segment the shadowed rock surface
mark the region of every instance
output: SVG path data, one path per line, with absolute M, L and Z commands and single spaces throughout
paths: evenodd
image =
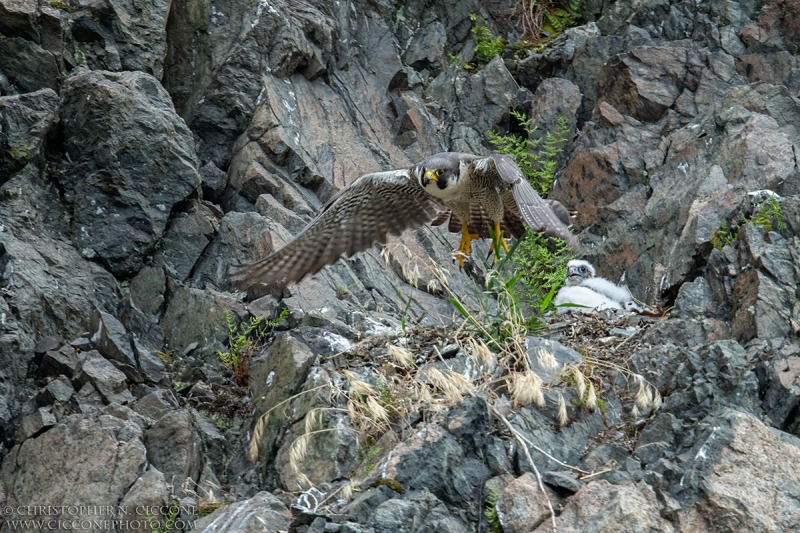
M 345 1 L 111 2 L 0 0 L 0 507 L 81 505 L 149 509 L 137 527 L 102 526 L 97 531 L 150 530 L 171 520 L 173 530 L 338 532 L 423 531 L 799 531 L 800 486 L 794 473 L 800 457 L 800 55 L 800 1 L 581 2 L 581 22 L 540 47 L 506 52 L 486 63 L 476 60 L 473 13 L 512 44 L 523 32 L 515 1 Z M 490 153 L 487 131 L 517 131 L 511 110 L 527 113 L 544 134 L 564 116 L 569 135 L 550 197 L 576 213 L 574 229 L 602 276 L 625 285 L 651 309 L 675 307 L 667 316 L 596 315 L 546 318 L 542 338 L 521 339 L 545 393 L 521 397 L 496 361 L 464 338 L 453 294 L 469 309 L 497 310 L 483 295 L 488 245 L 480 242 L 464 272 L 451 259 L 459 236 L 429 226 L 339 262 L 298 284 L 250 299 L 226 291 L 225 269 L 272 253 L 303 228 L 334 193 L 365 172 L 404 167 L 442 150 Z M 246 372 L 232 372 L 221 360 L 251 317 L 279 317 L 285 317 L 245 351 Z M 592 411 L 580 381 L 600 400 Z M 12 513 L 3 520 L 36 518 Z

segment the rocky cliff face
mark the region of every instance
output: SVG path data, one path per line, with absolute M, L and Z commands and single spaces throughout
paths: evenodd
M 786 531 L 800 529 L 800 347 L 800 171 L 800 1 L 580 2 L 585 24 L 565 31 L 541 51 L 509 52 L 472 69 L 474 13 L 513 43 L 521 32 L 513 1 L 350 1 L 115 2 L 0 0 L 0 503 L 6 520 L 54 517 L 54 512 L 27 506 L 98 506 L 127 524 L 92 524 L 97 531 L 165 527 L 211 531 L 623 531 L 654 530 Z M 250 302 L 225 290 L 226 266 L 267 255 L 301 229 L 333 193 L 366 171 L 402 167 L 440 150 L 488 152 L 486 132 L 511 127 L 510 110 L 522 110 L 545 130 L 564 116 L 572 134 L 551 196 L 577 212 L 574 229 L 601 274 L 626 283 L 639 300 L 674 311 L 665 318 L 600 316 L 553 321 L 544 336 L 527 340 L 538 375 L 498 375 L 498 357 L 466 337 L 447 294 L 457 294 L 471 310 L 482 305 L 483 269 L 460 272 L 450 259 L 457 237 L 428 227 L 341 262 L 296 285 Z M 288 318 L 255 350 L 245 376 L 231 376 L 216 352 L 229 350 L 227 317 L 276 316 L 284 308 Z M 69 519 L 96 519 L 85 507 L 60 513 Z M 540 357 L 552 354 L 556 371 Z

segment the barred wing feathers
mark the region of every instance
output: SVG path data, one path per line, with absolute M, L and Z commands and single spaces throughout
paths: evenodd
M 343 255 L 350 256 L 369 247 L 375 243 L 385 243 L 389 235 L 398 235 L 407 229 L 421 226 L 436 219 L 445 208 L 440 202 L 426 192 L 406 169 L 365 174 L 331 198 L 318 216 L 296 237 L 284 247 L 265 258 L 251 264 L 234 266 L 229 271 L 229 279 L 236 286 L 245 287 L 258 283 L 267 285 L 286 284 L 298 281 L 337 261 Z
M 509 205 L 508 201 L 504 198 L 505 205 L 519 212 L 526 224 L 534 230 L 550 236 L 558 237 L 568 243 L 576 251 L 580 250 L 580 242 L 569 230 L 559 215 L 564 215 L 556 212 L 549 202 L 541 198 L 537 192 L 532 188 L 511 156 L 500 154 L 495 154 L 485 159 L 481 166 L 489 168 L 493 165 L 501 182 L 511 185 L 511 191 L 513 195 L 514 205 Z

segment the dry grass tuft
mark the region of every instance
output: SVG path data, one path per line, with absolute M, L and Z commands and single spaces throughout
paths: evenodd
M 389 343 L 386 344 L 390 354 L 396 363 L 405 368 L 409 368 L 413 366 L 415 361 L 415 357 L 408 349 Z
M 532 403 L 540 408 L 545 406 L 544 388 L 544 384 L 541 378 L 535 373 L 530 370 L 525 372 L 514 372 L 509 374 L 510 382 L 509 391 L 510 389 L 512 402 L 516 406 L 528 405 Z
M 544 347 L 537 347 L 536 351 L 537 357 L 537 363 L 543 368 L 547 370 L 555 370 L 559 367 L 559 363 L 557 361 L 553 353 L 548 349 Z

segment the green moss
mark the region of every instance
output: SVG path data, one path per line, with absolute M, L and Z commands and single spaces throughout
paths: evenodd
M 53 8 L 67 13 L 71 13 L 72 9 L 65 1 L 61 0 L 51 0 L 48 5 Z
M 11 158 L 15 160 L 21 161 L 25 161 L 29 160 L 30 156 L 29 149 L 27 145 L 20 148 L 11 148 L 10 153 Z
M 399 494 L 405 494 L 405 488 L 400 483 L 393 479 L 389 478 L 381 478 L 371 485 L 374 487 L 381 486 L 385 486 Z
M 490 488 L 484 505 L 484 516 L 486 517 L 489 527 L 489 533 L 503 533 L 503 529 L 497 509 L 497 501 L 499 497 L 499 493 L 496 489 Z

